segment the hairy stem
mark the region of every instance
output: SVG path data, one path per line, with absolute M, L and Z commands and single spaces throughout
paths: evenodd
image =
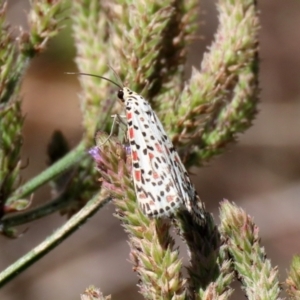
M 0 287 L 3 286 L 29 267 L 57 246 L 80 227 L 85 221 L 98 211 L 98 209 L 108 202 L 110 199 L 107 192 L 101 192 L 93 197 L 85 206 L 66 223 L 50 236 L 41 243 L 18 260 L 16 262 L 0 273 Z
M 85 145 L 86 144 L 82 142 L 73 150 L 61 159 L 41 173 L 18 188 L 12 196 L 7 200 L 6 204 L 8 205 L 13 202 L 21 198 L 27 197 L 35 191 L 35 190 L 51 180 L 56 177 L 79 161 L 86 155 Z

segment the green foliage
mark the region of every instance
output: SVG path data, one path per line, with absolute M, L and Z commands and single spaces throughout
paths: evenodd
M 19 184 L 20 178 L 19 174 L 21 165 L 20 158 L 20 154 L 22 143 L 22 137 L 21 132 L 24 118 L 21 111 L 21 99 L 18 94 L 20 89 L 21 77 L 25 71 L 31 58 L 43 50 L 48 40 L 57 33 L 62 26 L 62 21 L 63 1 L 40 1 L 32 0 L 32 9 L 28 15 L 29 27 L 29 32 L 24 32 L 21 28 L 17 37 L 12 37 L 10 26 L 5 23 L 6 2 L 1 4 L 0 13 L 0 42 L 1 46 L 0 57 L 0 157 L 0 215 L 2 219 L 5 212 L 11 212 L 27 208 L 26 200 L 22 200 L 23 205 L 20 205 L 20 198 L 13 201 L 8 199 L 13 193 Z
M 221 217 L 222 223 L 220 229 L 227 242 L 229 252 L 233 260 L 233 265 L 238 277 L 242 281 L 242 286 L 246 293 L 247 298 L 252 300 L 256 299 L 260 300 L 269 299 L 278 299 L 280 289 L 279 285 L 277 268 L 272 268 L 270 260 L 266 258 L 266 254 L 264 248 L 260 246 L 260 240 L 258 234 L 258 229 L 251 218 L 242 210 L 225 200 L 221 205 Z

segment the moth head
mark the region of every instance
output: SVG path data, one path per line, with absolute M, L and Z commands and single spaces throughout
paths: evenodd
M 137 94 L 128 88 L 127 87 L 123 87 L 125 88 L 120 89 L 117 94 L 118 98 L 123 102 L 125 102 L 125 100 L 132 96 L 138 95 Z
M 124 93 L 123 89 L 120 89 L 117 94 L 118 98 L 123 102 L 125 101 L 124 98 Z

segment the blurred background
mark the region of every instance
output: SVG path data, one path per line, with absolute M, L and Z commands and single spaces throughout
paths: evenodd
M 235 202 L 252 216 L 259 227 L 263 245 L 273 265 L 279 265 L 280 281 L 284 280 L 293 255 L 299 253 L 300 243 L 300 75 L 300 2 L 296 0 L 264 0 L 259 2 L 261 26 L 260 39 L 261 71 L 260 75 L 261 101 L 259 105 L 259 112 L 252 128 L 241 136 L 238 143 L 227 148 L 227 152 L 216 158 L 202 169 L 192 170 L 196 175 L 192 178 L 203 201 L 218 223 L 218 206 L 220 201 L 225 198 Z M 79 299 L 79 295 L 91 284 L 101 288 L 104 294 L 112 294 L 114 300 L 121 299 L 143 299 L 138 293 L 137 279 L 128 260 L 129 248 L 123 231 L 118 220 L 112 216 L 114 210 L 112 205 L 108 205 L 92 218 L 78 231 L 45 257 L 0 290 L 1 300 Z M 24 169 L 22 177 L 24 182 L 46 168 L 47 164 L 46 148 L 54 130 L 59 129 L 65 134 L 71 147 L 75 146 L 80 139 L 82 131 L 78 95 L 80 89 L 76 76 L 66 76 L 63 72 L 76 70 L 73 60 L 75 54 L 70 29 L 66 28 L 61 34 L 50 43 L 48 50 L 33 61 L 29 68 L 23 83 L 22 94 L 24 98 L 23 110 L 25 115 L 23 159 L 29 161 L 28 167 Z M 10 240 L 0 236 L 0 245 L 1 249 L 0 264 L 1 271 L 41 242 L 67 220 L 58 213 L 23 227 L 29 229 L 20 239 Z M 199 33 L 203 38 L 194 42 L 190 49 L 187 66 L 187 77 L 192 65 L 199 67 L 203 53 L 212 40 L 217 24 L 217 19 L 214 1 L 202 0 L 199 15 L 200 26 Z M 9 1 L 8 19 L 12 24 L 26 27 L 26 13 L 29 9 L 28 1 Z M 50 199 L 50 189 L 46 186 L 38 191 L 34 197 L 34 206 Z M 187 262 L 186 249 L 181 245 L 181 252 Z M 242 294 L 238 293 L 231 299 L 241 299 Z

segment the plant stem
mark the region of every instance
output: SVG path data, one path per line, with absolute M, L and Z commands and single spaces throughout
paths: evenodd
M 32 193 L 38 188 L 51 180 L 73 165 L 77 162 L 81 160 L 86 153 L 86 146 L 84 142 L 81 142 L 76 148 L 71 151 L 61 159 L 49 167 L 44 171 L 35 177 L 24 184 L 23 186 L 19 187 L 11 197 L 7 199 L 6 204 L 8 206 L 17 200 L 28 196 Z
M 10 214 L 9 213 L 7 217 L 5 217 L 1 220 L 1 224 L 5 228 L 9 228 L 19 226 L 33 221 L 53 213 L 64 208 L 69 205 L 70 205 L 70 202 L 74 201 L 74 199 L 68 198 L 66 198 L 64 193 L 62 193 L 56 198 L 44 204 L 27 211 L 10 216 Z
M 97 194 L 76 214 L 66 223 L 55 232 L 36 247 L 22 257 L 13 264 L 6 269 L 0 273 L 0 287 L 3 286 L 44 256 L 50 251 L 56 247 L 70 235 L 78 228 L 101 207 L 107 203 L 110 199 L 107 191 L 102 191 Z

